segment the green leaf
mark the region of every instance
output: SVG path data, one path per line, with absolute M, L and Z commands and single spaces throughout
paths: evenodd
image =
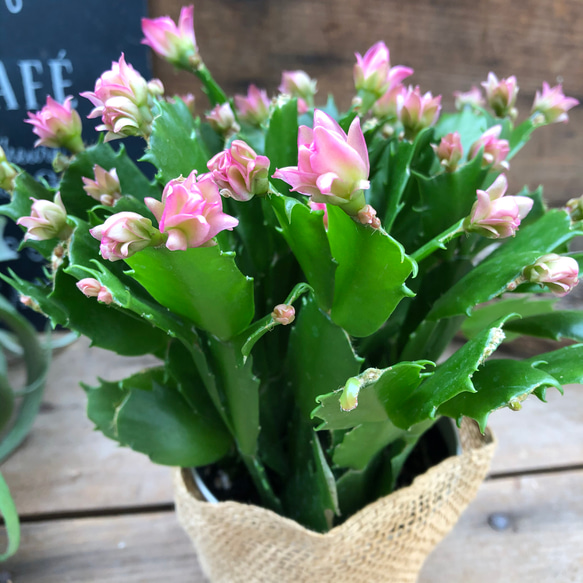
M 205 465 L 216 461 L 226 454 L 231 445 L 231 439 L 222 426 L 198 413 L 194 412 L 169 377 L 165 376 L 163 368 L 152 368 L 116 383 L 101 382 L 98 387 L 86 387 L 89 399 L 88 415 L 106 435 L 133 449 L 149 456 L 155 463 L 184 467 Z
M 462 331 L 467 338 L 473 338 L 483 330 L 505 315 L 512 313 L 518 314 L 522 317 L 534 316 L 540 314 L 545 314 L 552 311 L 558 299 L 533 300 L 528 297 L 507 297 L 490 304 L 478 308 L 462 323 Z M 509 322 L 505 325 L 506 341 L 513 339 L 518 335 L 507 333 L 518 320 Z
M 259 381 L 253 374 L 253 367 L 252 358 L 248 358 L 244 365 L 241 361 L 240 345 L 230 342 L 222 342 L 209 336 L 209 352 L 210 368 L 214 372 L 219 389 L 225 400 L 227 409 L 234 435 L 240 452 L 247 456 L 255 456 L 259 431 Z
M 488 418 L 492 411 L 503 407 L 520 408 L 520 402 L 534 392 L 543 400 L 546 387 L 553 386 L 562 392 L 561 384 L 551 374 L 533 367 L 533 364 L 514 360 L 498 359 L 487 362 L 475 373 L 472 380 L 476 393 L 470 393 L 466 392 L 459 394 L 439 407 L 438 413 L 454 418 L 460 423 L 462 416 L 469 417 L 477 421 L 483 433 L 485 430 Z
M 519 334 L 545 338 L 550 338 L 556 340 L 561 340 L 565 338 L 583 342 L 583 311 L 557 311 L 555 312 L 539 314 L 521 319 L 508 322 L 505 326 L 505 330 Z
M 532 122 L 532 118 L 529 118 L 512 130 L 509 140 L 510 151 L 507 157 L 508 160 L 512 159 L 527 143 L 532 133 L 536 127 Z
M 0 554 L 0 562 L 5 561 L 16 553 L 20 544 L 20 525 L 17 511 L 8 487 L 1 473 L 0 475 L 0 514 L 4 519 L 4 523 L 8 539 L 8 545 L 5 551 Z
M 225 339 L 235 336 L 248 326 L 254 315 L 253 292 L 253 280 L 244 276 L 236 267 L 233 254 L 221 252 L 218 246 L 189 249 L 182 251 L 170 251 L 164 248 L 147 248 L 125 260 L 132 270 L 129 274 L 141 284 L 161 304 L 173 312 L 190 320 L 202 329 L 210 332 L 221 339 Z
M 320 395 L 328 393 L 344 385 L 346 379 L 357 374 L 363 361 L 354 352 L 346 332 L 330 321 L 329 317 L 320 310 L 311 296 L 303 299 L 301 309 L 290 334 L 287 368 L 289 378 L 299 407 L 304 419 L 310 419 L 310 415 L 316 404 L 316 398 Z
M 469 214 L 477 199 L 476 190 L 481 188 L 489 169 L 482 169 L 482 159 L 478 156 L 460 167 L 454 172 L 442 172 L 430 178 L 415 172 L 415 178 L 418 184 L 423 211 L 421 215 L 423 224 L 424 236 L 428 240 L 438 235 Z
M 563 385 L 576 383 L 583 384 L 583 344 L 577 344 L 558 349 L 558 350 L 538 355 L 524 361 L 526 363 L 531 363 L 535 366 L 551 375 L 555 378 Z
M 156 184 L 150 183 L 129 157 L 123 145 L 116 152 L 109 143 L 101 143 L 91 147 L 77 155 L 64 173 L 60 186 L 60 191 L 64 205 L 69 215 L 83 217 L 87 211 L 99 204 L 83 190 L 83 177 L 94 179 L 93 167 L 97 164 L 106 170 L 116 169 L 123 195 L 131 195 L 140 201 L 147 197 L 160 198 L 160 189 Z M 114 208 L 109 211 L 119 212 L 118 208 Z
M 312 413 L 312 417 L 317 417 L 323 421 L 316 429 L 340 430 L 353 428 L 367 423 L 376 424 L 388 421 L 394 405 L 394 394 L 409 395 L 414 391 L 428 374 L 423 372 L 426 367 L 434 364 L 428 361 L 402 362 L 386 369 L 377 369 L 369 368 L 356 377 L 349 379 L 350 383 L 332 393 L 320 395 L 317 399 L 319 405 Z M 351 407 L 343 408 L 341 404 L 349 385 L 356 385 L 352 390 L 352 395 L 349 401 Z
M 358 470 L 364 470 L 378 452 L 385 448 L 389 444 L 403 437 L 406 431 L 397 427 L 387 420 L 383 422 L 367 423 L 357 426 L 345 435 L 343 441 L 334 449 L 333 458 L 334 464 L 340 467 Z
M 290 166 L 296 166 L 298 162 L 298 151 L 297 144 L 298 128 L 297 99 L 292 99 L 282 105 L 276 105 L 271 115 L 265 141 L 265 155 L 270 159 L 270 177 L 278 169 Z M 280 192 L 288 192 L 290 187 L 284 182 L 280 180 L 274 180 L 274 183 Z
M 399 427 L 406 429 L 427 419 L 435 419 L 439 407 L 460 393 L 469 392 L 475 392 L 472 380 L 474 373 L 495 350 L 505 337 L 501 327 L 507 317 L 465 344 L 446 361 L 438 365 L 434 373 L 423 381 L 420 385 L 411 391 L 408 387 L 396 384 L 387 386 L 384 395 L 388 414 L 393 423 Z
M 338 265 L 335 276 L 334 297 L 331 314 L 332 320 L 353 336 L 362 337 L 372 334 L 384 324 L 402 298 L 413 295 L 404 284 L 415 267 L 414 262 L 405 255 L 403 247 L 386 233 L 357 223 L 339 208 L 328 204 L 328 237 L 332 254 Z
M 199 122 L 196 122 L 189 110 L 180 99 L 173 103 L 158 101 L 156 106 L 159 113 L 153 122 L 149 148 L 142 159 L 151 163 L 160 171 L 162 180 L 165 184 L 172 179 L 177 178 L 181 175 L 186 177 L 195 169 L 202 173 L 208 172 L 207 163 L 211 156 L 199 132 Z
M 540 256 L 552 252 L 558 247 L 580 233 L 571 230 L 569 215 L 563 210 L 551 210 L 538 221 L 519 230 L 515 238 L 506 241 L 495 251 L 446 292 L 435 304 L 428 316 L 429 319 L 436 320 L 462 314 L 470 315 L 474 306 L 492 299 L 506 291 L 509 284 L 521 274 L 523 268 L 532 263 Z
M 26 373 L 26 385 L 16 421 L 4 436 L 0 444 L 0 464 L 22 442 L 28 433 L 40 408 L 49 361 L 49 351 L 39 343 L 37 334 L 32 326 L 4 297 L 0 296 L 0 319 L 16 336 L 23 350 Z M 8 384 L 5 378 L 3 383 Z
M 327 310 L 331 309 L 334 293 L 334 274 L 337 266 L 333 261 L 322 217 L 323 211 L 311 211 L 308 206 L 294 199 L 280 195 L 270 196 L 270 201 L 281 227 L 284 236 L 314 291 L 318 303 L 322 309 Z
M 282 500 L 284 504 L 287 515 L 306 527 L 317 532 L 326 532 L 331 528 L 333 516 L 339 512 L 335 481 L 325 458 L 317 435 L 308 423 L 297 417 L 291 425 L 292 436 L 290 446 L 290 459 L 292 463 L 292 471 L 285 484 Z
M 489 127 L 486 117 L 466 106 L 461 112 L 453 113 L 445 113 L 441 115 L 435 127 L 435 139 L 438 141 L 446 135 L 457 131 L 460 135 L 463 151 L 468 153 L 472 145 Z

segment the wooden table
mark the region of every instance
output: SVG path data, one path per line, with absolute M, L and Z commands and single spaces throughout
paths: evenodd
M 89 349 L 84 339 L 54 357 L 42 410 L 26 442 L 1 468 L 11 487 L 23 522 L 22 546 L 17 556 L 0 566 L 0 583 L 77 583 L 100 582 L 114 583 L 205 582 L 189 541 L 178 526 L 173 513 L 170 469 L 151 464 L 146 457 L 119 447 L 94 430 L 85 416 L 85 394 L 78 386 L 79 379 L 90 383 L 98 376 L 111 380 L 119 379 L 149 364 L 148 359 L 124 359 L 98 349 Z M 494 414 L 491 425 L 499 442 L 490 477 L 453 531 L 428 558 L 419 583 L 566 583 L 583 581 L 583 387 L 569 386 L 564 397 L 550 390 L 547 406 L 531 397 L 519 414 L 505 409 Z M 0 528 L 0 543 L 4 534 Z

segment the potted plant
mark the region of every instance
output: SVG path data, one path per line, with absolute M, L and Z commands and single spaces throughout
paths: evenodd
M 167 17 L 143 21 L 144 42 L 177 67 L 198 76 L 212 106 L 204 116 L 193 116 L 191 96 L 167 98 L 160 80 L 147 81 L 121 56 L 84 96 L 92 101 L 103 139 L 89 147 L 81 140 L 81 121 L 68 98 L 63 105 L 51 100 L 28 120 L 43 145 L 70 150 L 54 159 L 62 180 L 57 191 L 19 171 L 4 182 L 13 200 L 0 210 L 27 230 L 25 241 L 49 260 L 45 281 L 29 283 L 12 274 L 8 281 L 54 321 L 88 336 L 95 345 L 126 355 L 154 354 L 161 364 L 122 380 L 87 387 L 89 417 L 105 435 L 149 456 L 153 462 L 190 469 L 176 473 L 178 510 L 199 551 L 202 564 L 212 581 L 414 581 L 425 555 L 451 527 L 485 475 L 493 446 L 485 426 L 491 412 L 502 407 L 518 408 L 531 393 L 544 400 L 547 388 L 581 380 L 583 343 L 520 361 L 491 358 L 508 334 L 580 340 L 581 312 L 555 310 L 547 292 L 563 296 L 577 284 L 579 255 L 568 252 L 570 240 L 581 234 L 582 200 L 572 199 L 564 209 L 546 209 L 540 189 L 509 195 L 506 174 L 511 160 L 538 127 L 565 120 L 577 101 L 544 84 L 527 119 L 516 125 L 516 79 L 487 76 L 484 96 L 477 88 L 457 96 L 458 112 L 441 114 L 440 98 L 403 83 L 414 71 L 404 66 L 391 67 L 387 46 L 377 42 L 353 67 L 357 95 L 349 112 L 339 113 L 331 96 L 324 107 L 315 107 L 316 82 L 302 71 L 285 72 L 276 99 L 252 85 L 246 95 L 226 96 L 203 63 L 194 36 L 192 6 L 182 10 L 178 25 Z M 143 161 L 155 166 L 156 176 L 150 181 L 113 140 L 136 135 L 146 140 Z M 434 426 L 447 417 L 459 423 L 464 453 L 427 468 L 452 453 Z M 468 340 L 452 355 L 443 353 L 461 329 Z M 199 501 L 201 489 L 222 501 L 216 504 Z M 394 490 L 419 475 L 412 486 Z

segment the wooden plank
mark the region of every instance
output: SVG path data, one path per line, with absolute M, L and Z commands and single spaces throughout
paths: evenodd
M 172 500 L 170 471 L 165 467 L 155 465 L 145 456 L 121 447 L 93 429 L 93 425 L 86 417 L 86 396 L 78 382 L 95 383 L 98 376 L 111 380 L 118 380 L 156 362 L 153 358 L 125 358 L 97 348 L 89 348 L 88 340 L 84 338 L 54 355 L 48 377 L 45 396 L 40 413 L 27 440 L 2 466 L 2 472 L 12 490 L 18 510 L 23 516 L 31 514 L 166 503 Z
M 533 396 L 529 397 L 523 404 L 522 410 L 517 412 L 506 409 L 496 411 L 490 416 L 489 425 L 499 441 L 490 472 L 495 473 L 515 472 L 573 466 L 583 466 L 583 385 L 567 385 L 563 396 L 553 388 L 548 390 L 547 403 L 543 403 Z
M 484 483 L 477 496 L 454 529 L 429 558 L 418 583 L 492 583 L 526 583 L 539 582 L 560 583 L 583 580 L 583 471 L 488 481 Z M 79 583 L 106 581 L 110 583 L 152 583 L 162 581 L 186 581 L 200 583 L 204 581 L 189 542 L 170 513 L 159 513 L 25 524 L 22 551 L 3 566 L 15 583 L 62 583 L 68 581 Z M 497 524 L 500 530 L 493 529 L 490 523 Z
M 487 481 L 483 484 L 476 499 L 466 511 L 452 532 L 434 551 L 423 568 L 419 583 L 440 583 L 444 581 L 451 583 L 530 583 L 534 582 L 557 583 L 583 581 L 583 471 Z
M 530 0 L 527 10 L 522 3 L 499 0 L 440 2 L 433 0 L 370 0 L 363 2 L 348 0 L 315 0 L 235 2 L 231 0 L 198 0 L 195 4 L 195 30 L 202 57 L 220 84 L 230 93 L 244 91 L 251 81 L 275 93 L 282 70 L 304 69 L 319 81 L 318 103 L 323 103 L 327 94 L 333 93 L 344 108 L 348 106 L 353 94 L 352 70 L 355 51 L 364 52 L 375 40 L 385 40 L 391 49 L 392 63 L 412 66 L 416 72 L 412 82 L 443 96 L 445 109 L 453 107 L 452 93 L 483 81 L 491 69 L 501 77 L 516 74 L 521 89 L 518 102 L 521 120 L 528 116 L 535 92 L 545 80 L 552 84 L 564 79 L 566 94 L 580 98 L 583 94 L 583 62 L 579 57 L 583 50 L 583 4 L 577 0 Z M 583 123 L 583 109 L 579 108 L 572 113 L 572 123 L 541 130 L 523 153 L 512 161 L 511 191 L 519 190 L 526 181 L 532 188 L 544 183 L 547 194 L 557 203 L 578 195 L 583 178 L 583 167 L 579 162 L 579 153 L 583 148 L 583 133 L 575 131 Z M 200 99 L 198 109 L 202 113 L 207 103 L 191 76 L 185 73 L 175 74 L 171 67 L 156 57 L 154 61 L 155 72 L 173 93 L 195 92 Z M 168 14 L 177 19 L 183 0 L 149 0 L 150 14 L 154 16 Z
M 118 583 L 148 583 L 175 582 L 204 583 L 205 581 L 188 538 L 178 525 L 173 512 L 101 518 L 51 521 L 23 525 L 22 545 L 16 557 L 0 565 L 0 581 L 10 580 L 14 583 L 93 583 L 97 582 Z

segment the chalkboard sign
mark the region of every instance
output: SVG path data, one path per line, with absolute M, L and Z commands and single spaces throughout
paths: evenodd
M 23 123 L 27 111 L 39 110 L 45 104 L 48 93 L 61 103 L 68 94 L 76 97 L 76 106 L 83 120 L 85 142 L 92 143 L 98 139 L 94 128 L 100 121 L 85 118 L 92 108 L 90 101 L 77 96 L 82 91 L 93 91 L 96 78 L 124 53 L 127 61 L 145 77 L 150 79 L 149 49 L 140 43 L 142 37 L 140 21 L 146 14 L 146 0 L 0 0 L 0 144 L 10 161 L 23 167 L 34 176 L 46 179 L 49 184 L 55 185 L 57 177 L 50 166 L 56 150 L 32 146 L 37 138 L 32 132 L 32 127 Z M 41 274 L 40 256 L 30 248 L 21 252 L 18 260 L 4 263 L 0 267 L 3 273 L 8 266 L 23 277 L 30 279 Z M 19 228 L 10 223 L 5 229 L 5 240 L 14 249 L 22 236 Z M 1 284 L 0 292 L 17 304 L 17 294 L 8 285 Z M 7 201 L 7 195 L 0 190 L 0 205 Z

